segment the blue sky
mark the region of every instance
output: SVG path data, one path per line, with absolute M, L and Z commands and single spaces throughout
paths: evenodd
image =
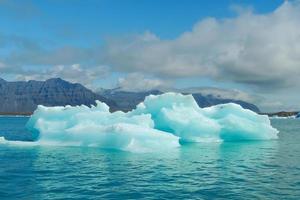
M 215 87 L 240 91 L 259 98 L 254 100 L 267 110 L 276 108 L 289 109 L 299 108 L 294 102 L 300 100 L 299 95 L 295 95 L 296 81 L 285 81 L 280 75 L 296 77 L 299 71 L 298 67 L 299 58 L 293 54 L 298 51 L 298 46 L 291 47 L 299 40 L 297 28 L 300 23 L 297 14 L 300 10 L 299 1 L 267 0 L 186 0 L 182 1 L 166 0 L 0 0 L 0 69 L 1 77 L 10 80 L 46 79 L 55 76 L 59 76 L 73 82 L 79 82 L 91 88 L 103 87 L 107 88 L 120 86 L 130 90 L 150 89 L 155 88 Z M 273 105 L 270 109 L 264 104 Z M 292 35 L 286 37 L 286 32 Z M 287 106 L 284 102 L 289 102 Z
M 167 39 L 173 38 L 190 29 L 198 21 L 209 16 L 218 18 L 233 17 L 237 14 L 233 11 L 232 6 L 254 7 L 256 13 L 263 13 L 270 12 L 282 4 L 282 0 L 245 0 L 241 1 L 227 0 L 220 0 L 216 1 L 206 0 L 187 0 L 183 1 L 163 0 L 84 0 L 36 0 L 32 1 L 26 0 L 0 0 L 1 5 L 0 8 L 1 14 L 0 25 L 3 33 L 20 35 L 39 40 L 48 45 L 54 45 L 50 42 L 59 43 L 55 45 L 69 44 L 85 46 L 97 43 L 108 37 L 117 37 L 124 34 L 135 34 L 150 30 L 162 38 Z

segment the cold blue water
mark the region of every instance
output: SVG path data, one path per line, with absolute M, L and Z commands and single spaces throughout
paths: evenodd
M 14 145 L 5 144 L 0 142 L 0 200 L 28 199 L 32 200 L 39 199 L 240 199 L 300 199 L 300 120 L 292 119 L 278 119 L 272 121 L 272 125 L 280 130 L 278 140 L 258 142 L 239 142 L 218 144 L 214 143 L 200 144 L 186 144 L 177 149 L 169 151 L 152 153 L 133 153 L 117 151 L 102 150 L 97 148 Z M 24 126 L 28 118 L 20 117 L 0 117 L 0 135 L 10 140 L 31 140 L 31 135 L 26 131 Z

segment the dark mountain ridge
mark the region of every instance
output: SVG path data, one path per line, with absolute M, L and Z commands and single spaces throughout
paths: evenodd
M 234 103 L 238 104 L 242 107 L 253 111 L 257 113 L 259 113 L 260 112 L 259 108 L 255 105 L 248 102 L 242 101 L 244 100 L 231 99 L 219 97 L 216 97 L 212 95 L 204 95 L 200 93 L 193 93 L 192 95 L 200 107 L 207 107 L 220 104 L 230 103 Z
M 94 102 L 97 100 L 104 102 L 111 107 L 112 111 L 116 109 L 116 105 L 113 101 L 91 91 L 80 84 L 76 83 L 71 83 L 63 80 L 59 78 L 54 78 L 44 81 L 20 81 L 10 82 L 0 79 L 0 112 L 9 114 L 32 113 L 36 109 L 37 105 L 53 106 L 78 105 L 85 105 L 89 106 L 96 103 Z

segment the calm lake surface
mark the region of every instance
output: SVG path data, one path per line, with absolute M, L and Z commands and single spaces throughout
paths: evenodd
M 274 119 L 271 124 L 280 131 L 278 140 L 258 142 L 240 142 L 216 144 L 201 144 L 185 145 L 175 150 L 157 153 L 137 153 L 103 150 L 97 148 L 9 145 L 0 142 L 0 199 L 18 200 L 53 199 L 240 199 L 300 199 L 300 119 Z M 26 117 L 0 117 L 0 135 L 11 140 L 30 140 L 30 134 L 25 129 Z

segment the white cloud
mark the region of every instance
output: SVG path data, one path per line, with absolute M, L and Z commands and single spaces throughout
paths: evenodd
M 123 78 L 119 78 L 118 83 L 118 87 L 120 87 L 120 89 L 127 91 L 147 91 L 155 89 L 160 89 L 164 88 L 168 86 L 168 82 L 160 80 L 161 79 L 151 78 L 146 78 L 144 75 L 136 73 L 131 73 L 133 74 L 129 74 L 127 77 Z
M 1 75 L 4 74 L 14 74 L 20 72 L 18 73 L 22 72 L 22 69 L 19 67 L 12 67 L 8 65 L 4 62 L 3 63 L 0 59 L 0 71 Z
M 228 99 L 240 100 L 252 103 L 256 103 L 257 101 L 261 100 L 261 97 L 251 94 L 245 92 L 237 89 L 223 89 L 211 87 L 195 87 L 191 88 L 185 88 L 178 91 L 190 93 L 200 93 L 205 96 L 209 95 L 213 96 L 217 98 Z
M 273 12 L 266 14 L 255 14 L 248 9 L 246 12 L 242 12 L 235 18 L 222 19 L 208 18 L 197 23 L 192 30 L 184 33 L 174 40 L 161 40 L 155 35 L 148 32 L 143 35 L 137 37 L 133 40 L 120 40 L 107 43 L 106 56 L 106 61 L 114 67 L 114 69 L 126 72 L 137 72 L 145 74 L 150 74 L 162 77 L 209 77 L 214 80 L 229 81 L 254 86 L 260 89 L 281 88 L 289 86 L 298 85 L 300 73 L 300 5 L 299 1 L 293 2 L 286 2 Z
M 6 65 L 4 63 L 0 62 L 0 70 L 7 68 L 6 67 Z
M 72 65 L 57 65 L 50 68 L 44 71 L 33 71 L 27 72 L 27 75 L 21 74 L 17 75 L 17 79 L 20 80 L 45 80 L 49 78 L 57 77 L 62 78 L 68 81 L 73 82 L 78 82 L 84 84 L 85 86 L 92 87 L 92 83 L 97 79 L 104 77 L 108 75 L 108 68 L 104 66 L 90 67 L 85 68 L 83 67 L 79 64 L 74 64 Z

